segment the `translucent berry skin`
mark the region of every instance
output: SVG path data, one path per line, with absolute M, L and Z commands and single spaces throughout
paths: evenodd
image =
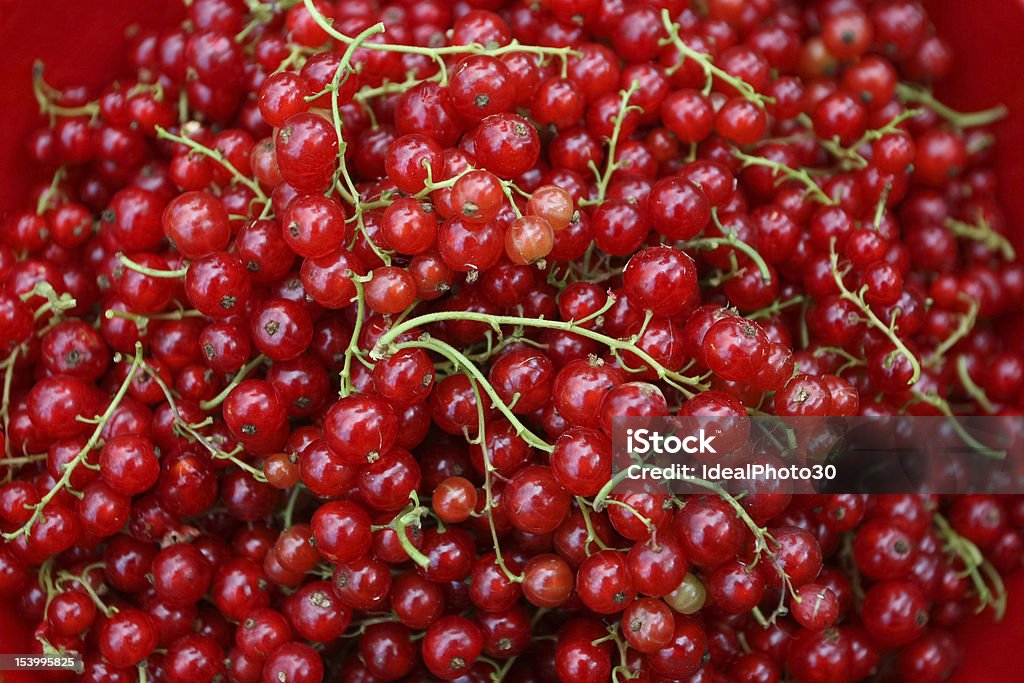
M 334 129 L 328 121 L 319 115 L 307 112 L 291 115 L 277 132 L 276 141 L 276 154 L 282 177 L 291 186 L 301 191 L 312 193 L 320 191 L 326 187 L 337 168 L 338 139 Z
M 709 368 L 724 380 L 747 381 L 761 370 L 768 351 L 767 338 L 762 330 L 756 324 L 737 317 L 719 320 L 708 329 L 703 341 L 704 356 Z
M 289 247 L 298 255 L 308 258 L 320 258 L 343 246 L 347 246 L 351 236 L 344 212 L 337 202 L 318 195 L 308 195 L 292 200 L 281 219 L 282 234 Z
M 414 194 L 423 190 L 428 179 L 428 173 L 439 173 L 444 167 L 443 150 L 435 141 L 423 135 L 417 134 L 400 136 L 389 145 L 385 159 L 385 169 L 388 176 L 400 190 L 409 194 Z
M 658 181 L 652 186 L 648 201 L 648 215 L 654 228 L 659 234 L 674 240 L 684 240 L 691 239 L 700 233 L 710 222 L 710 204 L 707 196 L 695 183 L 680 177 L 670 177 Z
M 166 236 L 173 241 L 179 252 L 187 258 L 196 258 L 210 252 L 226 249 L 231 236 L 227 213 L 222 203 L 216 198 L 204 192 L 186 192 L 173 199 L 165 208 L 162 218 L 163 231 Z
M 595 495 L 611 477 L 612 456 L 610 439 L 599 431 L 583 427 L 574 427 L 565 431 L 555 442 L 551 458 L 551 468 L 555 478 L 561 486 L 574 495 L 587 496 Z
M 354 464 L 363 464 L 375 461 L 393 446 L 398 430 L 398 424 L 391 406 L 383 399 L 371 395 L 361 394 L 341 399 L 330 408 L 324 417 L 323 430 L 324 438 L 332 452 L 344 461 Z
M 477 128 L 474 136 L 476 156 L 480 165 L 504 179 L 512 179 L 530 169 L 538 161 L 540 150 L 540 142 L 536 131 L 526 119 L 514 114 L 497 114 L 485 118 Z
M 863 622 L 865 627 L 875 640 L 888 646 L 900 646 L 913 641 L 923 632 L 929 620 L 927 600 L 919 587 L 915 584 L 908 581 L 888 581 L 875 584 L 869 589 L 865 596 L 863 608 Z
M 520 469 L 512 478 L 502 494 L 502 507 L 512 525 L 525 532 L 539 534 L 552 532 L 558 527 L 569 512 L 570 498 L 557 482 L 549 468 L 533 466 Z
M 627 568 L 626 555 L 614 550 L 605 550 L 596 553 L 587 558 L 581 566 L 577 576 L 577 589 L 581 599 L 588 608 L 601 614 L 612 614 L 620 611 L 629 605 L 635 598 L 635 589 L 632 584 L 632 580 Z
M 434 622 L 427 631 L 421 645 L 421 652 L 424 663 L 432 674 L 443 680 L 454 680 L 469 671 L 483 650 L 484 638 L 479 626 L 465 617 L 453 615 L 443 617 Z
M 700 668 L 708 645 L 708 640 L 702 624 L 698 619 L 676 614 L 673 633 L 668 643 L 664 648 L 645 656 L 645 661 L 652 671 L 662 676 L 674 678 L 684 678 L 693 674 Z

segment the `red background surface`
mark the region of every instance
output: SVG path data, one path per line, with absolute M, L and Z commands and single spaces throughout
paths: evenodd
M 180 17 L 180 3 L 174 0 L 0 0 L 0 214 L 20 204 L 34 179 L 22 161 L 22 142 L 38 118 L 31 90 L 31 64 L 37 58 L 46 61 L 48 82 L 58 85 L 78 83 L 99 87 L 124 70 L 124 29 L 133 24 L 157 28 L 171 24 Z M 998 167 L 1005 204 L 1016 226 L 1015 243 L 1024 248 L 1024 106 L 1024 0 L 935 0 L 927 3 L 941 35 L 952 43 L 957 59 L 956 69 L 939 90 L 945 101 L 962 109 L 983 108 L 1001 101 L 1009 106 L 1012 115 L 999 129 Z M 966 651 L 964 667 L 954 683 L 974 683 L 1021 680 L 1017 649 L 1024 630 L 1024 574 L 1019 573 L 1009 581 L 1010 598 L 1008 616 L 998 625 L 985 616 L 969 621 L 957 634 Z M 8 604 L 0 604 L 0 652 L 19 653 L 30 652 L 31 626 L 20 622 Z M 26 683 L 37 680 L 34 676 L 0 672 L 0 678 L 7 683 Z M 1024 321 L 1016 321 L 1015 332 L 1024 331 Z

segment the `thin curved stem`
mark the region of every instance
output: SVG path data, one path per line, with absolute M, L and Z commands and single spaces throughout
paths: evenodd
M 988 125 L 1006 117 L 1008 113 L 1007 106 L 1000 104 L 985 110 L 966 113 L 957 111 L 939 101 L 930 90 L 922 86 L 905 83 L 896 83 L 896 95 L 902 101 L 925 105 L 951 124 L 959 128 L 968 128 Z
M 772 169 L 780 176 L 780 180 L 787 179 L 795 181 L 803 185 L 806 189 L 807 194 L 819 203 L 831 206 L 839 203 L 834 199 L 828 196 L 814 180 L 805 168 L 795 169 L 784 164 L 762 157 L 745 153 L 738 149 L 734 149 L 732 154 L 742 161 L 744 167 L 753 166 L 760 166 Z
M 945 225 L 955 236 L 981 243 L 990 250 L 999 253 L 1002 258 L 1008 262 L 1016 261 L 1016 253 L 1012 244 L 1004 235 L 994 230 L 987 222 L 982 221 L 975 225 L 951 218 L 945 220 Z
M 590 161 L 590 168 L 595 174 L 597 180 L 596 187 L 596 199 L 581 201 L 581 205 L 595 205 L 600 204 L 604 201 L 608 185 L 614 173 L 622 164 L 615 159 L 618 145 L 625 119 L 630 111 L 640 110 L 639 107 L 629 105 L 630 98 L 639 90 L 639 83 L 638 79 L 633 79 L 629 88 L 620 91 L 621 100 L 619 109 L 613 120 L 613 130 L 608 142 L 607 158 L 604 172 L 599 171 L 594 163 Z
M 262 470 L 238 458 L 237 454 L 242 451 L 242 447 L 228 453 L 218 448 L 205 436 L 197 430 L 201 427 L 188 423 L 182 418 L 172 392 L 160 375 L 147 365 L 143 364 L 144 368 L 147 373 L 159 387 L 164 395 L 171 410 L 175 424 L 185 433 L 206 449 L 213 458 L 227 460 L 249 474 L 259 482 L 266 483 L 267 479 Z
M 495 471 L 487 444 L 486 435 L 486 418 L 483 407 L 483 398 L 480 392 L 480 386 L 475 378 L 470 378 L 470 384 L 476 399 L 478 419 L 478 433 L 477 438 L 480 448 L 485 471 L 485 479 L 484 484 L 486 513 L 491 536 L 494 544 L 496 559 L 498 565 L 509 580 L 515 583 L 522 583 L 525 579 L 525 574 L 514 574 L 506 564 L 501 550 L 495 522 L 493 510 L 496 506 L 493 497 L 493 475 Z
M 512 316 L 486 314 L 469 311 L 440 311 L 413 318 L 393 327 L 379 339 L 375 348 L 371 353 L 371 357 L 379 358 L 384 356 L 389 346 L 402 334 L 419 327 L 448 320 L 465 320 L 487 324 L 500 334 L 501 325 L 559 330 L 572 333 L 594 340 L 617 352 L 630 352 L 654 370 L 659 380 L 666 381 L 687 394 L 693 395 L 686 386 L 703 390 L 707 387 L 698 380 L 668 369 L 635 344 L 635 339 L 616 339 L 607 335 L 580 326 L 578 322 L 568 322 Z
M 390 255 L 380 250 L 366 232 L 363 215 L 366 208 L 360 201 L 360 196 L 346 164 L 347 143 L 342 134 L 343 124 L 340 112 L 339 89 L 344 79 L 354 76 L 350 63 L 359 47 L 369 47 L 365 41 L 385 31 L 384 23 L 377 23 L 365 29 L 350 41 L 327 88 L 330 92 L 332 120 L 338 143 L 338 170 L 330 188 L 340 190 L 344 188 L 343 196 L 352 205 L 359 232 L 363 234 L 369 246 L 386 265 L 390 265 Z M 310 12 L 315 10 L 309 2 Z
M 750 320 L 756 320 L 768 318 L 779 313 L 788 308 L 802 304 L 805 300 L 804 295 L 796 295 L 784 301 L 777 300 L 767 307 L 749 313 L 745 317 Z
M 835 238 L 832 238 L 830 257 L 832 273 L 842 298 L 854 303 L 865 317 L 867 323 L 880 331 L 888 338 L 895 348 L 894 352 L 904 356 L 912 367 L 912 375 L 907 386 L 915 384 L 921 376 L 921 363 L 894 331 L 892 326 L 886 324 L 880 320 L 864 299 L 862 293 L 854 293 L 847 288 L 838 267 L 838 256 L 835 246 Z
M 54 173 L 50 184 L 45 191 L 41 193 L 37 201 L 36 208 L 37 215 L 42 215 L 51 207 L 51 203 L 57 197 L 59 189 L 59 184 L 66 178 L 67 170 L 64 165 L 58 167 Z
M 975 544 L 955 531 L 942 514 L 936 512 L 933 516 L 933 522 L 940 537 L 945 543 L 945 550 L 961 559 L 965 566 L 966 575 L 970 578 L 977 592 L 980 612 L 987 606 L 991 606 L 997 621 L 1002 619 L 1005 614 L 1007 606 L 1006 588 L 998 571 L 988 562 Z
M 108 407 L 96 420 L 96 425 L 91 435 L 73 459 L 63 466 L 63 473 L 47 493 L 42 496 L 38 503 L 32 505 L 33 512 L 28 521 L 14 532 L 2 534 L 4 539 L 11 540 L 23 534 L 28 534 L 33 526 L 42 516 L 44 509 L 55 496 L 67 487 L 75 470 L 96 447 L 100 442 L 102 431 L 111 418 L 125 396 L 136 373 L 143 363 L 143 348 L 141 343 L 136 342 L 135 354 L 131 365 L 120 387 L 112 398 Z
M 238 370 L 231 382 L 215 397 L 200 403 L 200 408 L 204 411 L 209 411 L 221 405 L 231 391 L 255 369 L 269 360 L 261 354 Z
M 988 414 L 994 414 L 997 410 L 996 408 L 988 398 L 983 389 L 977 385 L 971 377 L 969 371 L 967 364 L 967 356 L 962 355 L 957 358 L 957 370 L 958 376 L 964 389 L 971 398 Z
M 128 269 L 150 277 L 161 279 L 183 279 L 187 274 L 188 270 L 188 266 L 173 270 L 159 270 L 148 267 L 138 263 L 124 255 L 122 252 L 117 255 L 118 260 Z
M 424 568 L 430 567 L 430 559 L 411 543 L 407 536 L 406 530 L 410 524 L 419 522 L 420 517 L 427 513 L 427 509 L 419 505 L 418 499 L 393 519 L 394 528 L 401 546 L 413 562 Z
M 358 342 L 363 323 L 365 304 L 362 283 L 358 278 L 351 278 L 356 291 L 356 301 L 357 309 L 351 338 L 345 352 L 343 367 L 340 374 L 340 397 L 350 396 L 354 389 L 351 379 L 351 363 L 354 356 L 360 353 Z
M 980 307 L 976 299 L 961 293 L 962 298 L 968 300 L 968 309 L 961 317 L 956 329 L 940 344 L 934 349 L 925 362 L 925 366 L 932 367 L 939 365 L 946 354 L 958 343 L 968 335 L 975 325 Z
M 240 183 L 252 191 L 258 201 L 262 204 L 267 204 L 269 200 L 260 185 L 253 179 L 241 173 L 225 156 L 220 150 L 212 149 L 190 138 L 173 134 L 160 126 L 155 126 L 157 137 L 161 139 L 167 139 L 185 146 L 214 160 L 226 169 L 238 183 Z
M 932 391 L 923 392 L 913 388 L 912 393 L 917 400 L 927 404 L 940 411 L 948 420 L 953 429 L 964 443 L 981 455 L 988 458 L 999 460 L 1005 459 L 1006 451 L 990 447 L 980 442 L 971 434 L 966 429 L 954 413 L 946 400 Z
M 591 519 L 588 507 L 588 503 L 585 498 L 577 495 L 576 499 L 587 530 L 587 538 L 583 548 L 588 556 L 591 554 L 589 548 L 591 542 L 595 543 L 599 550 L 607 550 L 608 546 L 603 541 L 596 532 Z
M 757 250 L 750 245 L 737 238 L 734 233 L 725 233 L 725 237 L 709 237 L 693 239 L 683 243 L 683 248 L 702 249 L 713 249 L 721 247 L 731 247 L 745 254 L 755 264 L 765 284 L 770 284 L 772 280 L 771 270 Z
M 456 348 L 440 340 L 425 335 L 418 340 L 403 342 L 394 345 L 395 351 L 405 348 L 420 348 L 436 352 L 445 357 L 453 363 L 455 367 L 467 375 L 471 381 L 476 381 L 488 396 L 497 408 L 516 430 L 517 435 L 533 447 L 549 453 L 553 451 L 553 446 L 534 434 L 521 421 L 501 398 L 479 368 Z
M 490 48 L 478 44 L 462 45 L 454 45 L 432 48 L 386 43 L 375 43 L 364 45 L 366 49 L 391 52 L 420 54 L 430 58 L 437 62 L 443 62 L 440 57 L 446 55 L 485 54 L 492 56 L 500 56 L 511 53 L 522 52 L 537 54 L 543 56 L 555 56 L 565 59 L 580 53 L 569 47 L 548 47 L 524 45 L 513 39 L 508 45 Z M 302 0 L 312 19 L 329 35 L 345 45 L 352 45 L 355 39 L 339 32 L 323 15 L 311 0 Z
M 52 123 L 56 117 L 75 117 L 86 116 L 93 120 L 100 114 L 100 106 L 98 101 L 92 101 L 77 107 L 65 107 L 54 103 L 53 99 L 61 94 L 44 81 L 45 66 L 43 60 L 36 60 L 33 64 L 32 72 L 33 94 L 39 106 L 40 113 L 48 116 Z
M 694 60 L 703 70 L 707 80 L 704 93 L 709 95 L 715 78 L 733 87 L 744 98 L 762 108 L 768 103 L 774 102 L 774 98 L 761 94 L 749 83 L 729 73 L 715 64 L 711 56 L 694 49 L 685 43 L 680 36 L 680 26 L 674 22 L 668 9 L 663 9 L 661 13 L 662 23 L 668 35 L 667 44 L 672 44 L 684 58 Z

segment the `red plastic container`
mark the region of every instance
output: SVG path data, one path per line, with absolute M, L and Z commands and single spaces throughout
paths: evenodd
M 40 179 L 22 162 L 24 136 L 39 122 L 31 88 L 31 67 L 35 58 L 45 61 L 47 80 L 56 85 L 76 83 L 97 86 L 124 72 L 125 32 L 133 23 L 156 29 L 174 24 L 182 16 L 181 0 L 0 0 L 0 165 L 0 214 L 21 204 L 31 184 Z M 1024 145 L 1024 11 L 1024 0 L 925 0 L 940 34 L 952 44 L 956 55 L 956 69 L 938 90 L 943 100 L 962 110 L 979 109 L 1001 102 L 1010 108 L 1010 117 L 999 126 L 998 167 L 1003 201 L 1015 229 L 1013 239 L 1019 249 L 1024 249 Z M 1008 582 L 1010 605 L 1005 620 L 995 625 L 986 615 L 970 621 L 956 632 L 965 649 L 965 662 L 954 683 L 972 683 L 1023 680 L 1015 650 L 1024 631 L 1024 574 L 1019 573 Z M 19 621 L 10 604 L 0 604 L 0 653 L 28 653 L 32 635 L 29 625 Z M 1009 322 L 1004 334 L 1024 345 L 1024 318 Z M 0 679 L 6 683 L 27 683 L 40 680 L 36 675 L 0 672 Z

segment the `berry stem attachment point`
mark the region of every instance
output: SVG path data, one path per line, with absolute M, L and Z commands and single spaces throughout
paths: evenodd
M 427 508 L 420 505 L 417 495 L 414 491 L 411 495 L 412 500 L 408 506 L 393 519 L 392 523 L 400 544 L 411 560 L 421 567 L 426 568 L 430 566 L 430 558 L 421 552 L 409 539 L 406 533 L 408 526 L 412 524 L 419 525 L 420 518 L 429 512 Z

